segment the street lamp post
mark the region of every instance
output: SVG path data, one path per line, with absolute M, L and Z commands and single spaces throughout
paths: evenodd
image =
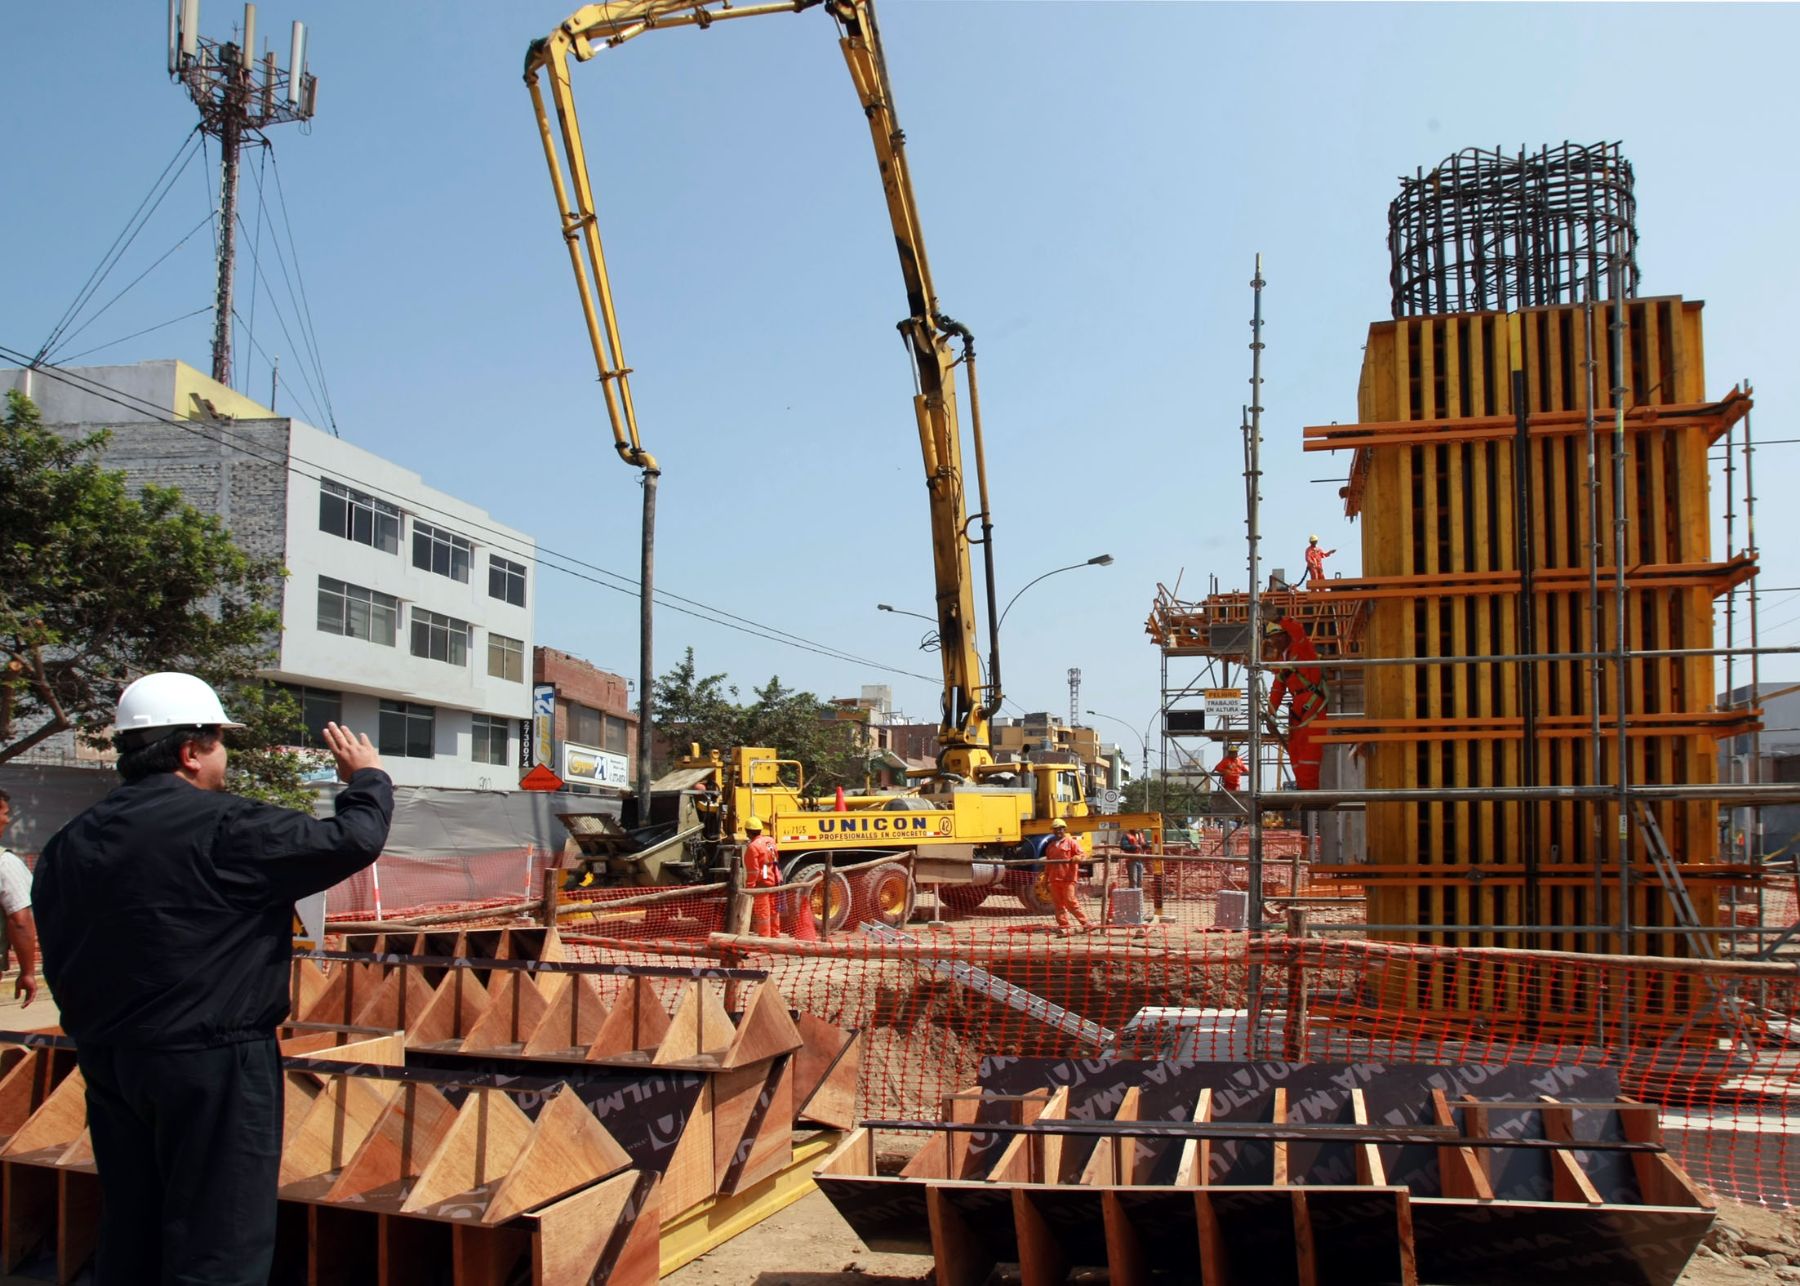
M 996 631 L 1002 626 L 1010 609 L 1026 591 L 1036 584 L 1050 576 L 1086 566 L 1107 566 L 1113 563 L 1113 556 L 1109 554 L 1101 554 L 1079 563 L 1053 569 L 1042 574 L 1030 581 L 1016 593 L 1001 612 Z
M 877 603 L 877 609 L 886 612 L 905 615 L 928 621 L 935 625 L 937 623 L 935 619 L 922 614 L 900 609 L 885 603 Z
M 1144 733 L 1138 733 L 1132 725 L 1122 719 L 1087 708 L 1086 713 L 1091 716 L 1103 718 L 1120 723 L 1132 731 L 1139 738 L 1142 757 L 1143 779 L 1145 783 L 1144 808 L 1149 810 L 1149 788 L 1150 778 L 1148 744 L 1147 735 L 1149 728 L 1147 723 Z

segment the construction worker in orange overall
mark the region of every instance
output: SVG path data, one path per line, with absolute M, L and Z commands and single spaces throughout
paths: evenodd
M 772 838 L 762 833 L 763 826 L 759 817 L 752 815 L 744 820 L 744 830 L 749 839 L 744 852 L 744 884 L 747 889 L 772 888 L 781 883 L 777 846 Z M 761 937 L 780 936 L 780 927 L 775 894 L 758 894 L 752 898 L 752 934 Z
M 1240 788 L 1243 776 L 1247 771 L 1247 764 L 1239 756 L 1237 747 L 1228 747 L 1225 757 L 1217 762 L 1214 771 L 1225 791 L 1236 793 Z
M 1337 549 L 1325 550 L 1320 548 L 1318 535 L 1314 534 L 1309 537 L 1309 542 L 1304 555 L 1307 572 L 1307 580 L 1309 587 L 1321 585 L 1326 579 L 1324 564 L 1326 558 L 1335 555 Z
M 1069 916 L 1073 915 L 1084 928 L 1092 928 L 1091 922 L 1080 907 L 1076 892 L 1079 864 L 1084 855 L 1079 841 L 1068 833 L 1066 820 L 1059 817 L 1053 821 L 1052 837 L 1043 852 L 1045 879 L 1055 911 L 1057 930 L 1065 933 L 1070 929 Z
M 1325 726 L 1329 701 L 1318 654 L 1300 622 L 1289 616 L 1265 626 L 1265 636 L 1283 665 L 1276 672 L 1267 710 L 1272 717 L 1279 713 L 1284 696 L 1289 704 L 1286 746 L 1297 790 L 1318 790 L 1322 746 L 1317 741 Z

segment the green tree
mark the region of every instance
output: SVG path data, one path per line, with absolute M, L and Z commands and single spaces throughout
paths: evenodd
M 0 668 L 0 763 L 70 728 L 91 745 L 104 745 L 118 695 L 135 676 L 159 670 L 186 670 L 211 682 L 247 729 L 233 736 L 232 788 L 303 808 L 310 802 L 293 757 L 272 752 L 299 717 L 290 697 L 269 691 L 254 675 L 269 658 L 280 621 L 275 604 L 282 569 L 273 560 L 253 559 L 235 545 L 219 518 L 188 506 L 177 489 L 148 486 L 134 498 L 122 473 L 104 469 L 97 460 L 109 436 L 103 432 L 70 441 L 45 430 L 37 407 L 18 391 L 9 391 L 0 427 Z
M 687 648 L 682 661 L 655 681 L 652 722 L 663 743 L 683 754 L 690 743 L 698 743 L 703 751 L 724 750 L 740 742 L 740 710 L 736 703 L 737 689 L 729 684 L 726 674 L 700 675 L 692 646 Z
M 724 751 L 736 745 L 772 746 L 781 758 L 801 762 L 809 792 L 861 780 L 863 768 L 855 722 L 839 720 L 835 709 L 814 694 L 787 688 L 777 675 L 755 690 L 751 704 L 738 704 L 738 690 L 723 673 L 701 675 L 690 646 L 681 661 L 656 681 L 654 723 L 662 742 L 682 753 L 691 742 L 706 750 Z

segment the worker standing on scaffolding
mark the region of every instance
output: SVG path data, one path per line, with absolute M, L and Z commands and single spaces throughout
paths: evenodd
M 1278 714 L 1285 696 L 1288 706 L 1286 749 L 1297 790 L 1318 790 L 1322 747 L 1319 742 L 1327 717 L 1329 698 L 1317 651 L 1300 622 L 1291 616 L 1265 626 L 1265 636 L 1280 665 L 1271 688 L 1268 709 L 1270 717 Z
M 1044 851 L 1044 878 L 1055 913 L 1058 932 L 1069 932 L 1071 914 L 1085 930 L 1093 925 L 1080 907 L 1076 889 L 1083 852 L 1079 840 L 1068 833 L 1066 820 L 1059 817 L 1052 824 L 1052 836 Z
M 275 1030 L 288 1016 L 295 901 L 331 887 L 375 862 L 385 843 L 393 808 L 393 785 L 369 739 L 328 722 L 321 733 L 343 783 L 330 820 L 227 793 L 224 730 L 233 727 L 211 686 L 191 674 L 157 672 L 127 686 L 116 709 L 114 739 L 122 785 L 65 826 L 45 844 L 33 881 L 44 969 L 85 1080 L 87 1115 L 103 1198 L 95 1277 L 97 1286 L 173 1283 L 258 1286 L 268 1282 L 274 1257 L 285 1081 Z
M 1239 755 L 1238 749 L 1234 746 L 1229 746 L 1225 756 L 1219 760 L 1215 766 L 1214 771 L 1222 787 L 1226 792 L 1234 794 L 1240 790 L 1243 776 L 1248 770 L 1248 766 Z
M 1337 549 L 1325 550 L 1320 547 L 1318 534 L 1309 535 L 1309 542 L 1304 555 L 1307 572 L 1307 581 L 1309 588 L 1322 585 L 1326 579 L 1324 565 L 1325 559 L 1336 554 Z
M 764 834 L 761 819 L 753 815 L 745 818 L 744 827 L 748 840 L 744 853 L 744 884 L 747 889 L 773 888 L 781 883 L 777 845 L 772 838 Z M 763 893 L 752 896 L 752 935 L 762 937 L 780 937 L 779 918 L 774 894 Z

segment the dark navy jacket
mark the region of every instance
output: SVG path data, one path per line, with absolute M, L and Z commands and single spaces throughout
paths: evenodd
M 336 798 L 336 816 L 329 821 L 225 793 L 200 790 L 174 774 L 158 774 L 119 787 L 48 840 L 36 866 L 32 893 L 45 977 L 60 1008 L 64 1030 L 79 1043 L 167 1049 L 196 1049 L 267 1037 L 288 1015 L 294 901 L 335 884 L 374 862 L 385 843 L 393 808 L 393 784 L 385 772 L 371 768 L 358 771 Z

